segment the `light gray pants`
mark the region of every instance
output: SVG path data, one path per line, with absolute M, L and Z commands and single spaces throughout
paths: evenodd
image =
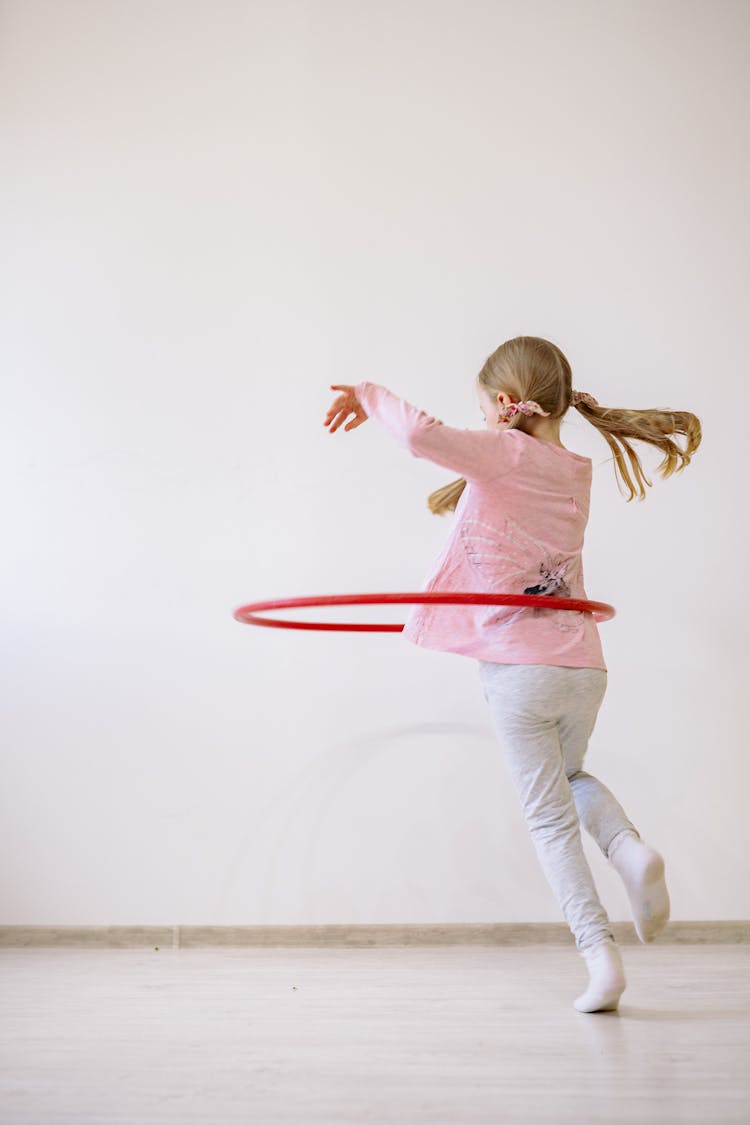
M 582 769 L 583 759 L 607 685 L 607 673 L 604 669 L 541 665 L 519 665 L 479 661 L 480 679 L 496 731 L 544 873 L 559 902 L 580 953 L 606 938 L 613 938 L 609 918 L 602 905 L 582 845 L 580 825 L 592 836 L 606 857 L 615 838 L 625 830 L 638 833 L 613 795 L 602 783 Z

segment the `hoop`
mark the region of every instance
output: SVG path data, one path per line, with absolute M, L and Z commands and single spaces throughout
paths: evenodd
M 312 596 L 261 601 L 239 607 L 232 616 L 240 623 L 280 628 L 341 631 L 402 632 L 405 624 L 308 622 L 296 620 L 284 620 L 258 616 L 256 611 L 302 607 L 339 605 L 400 604 L 470 604 L 533 607 L 591 613 L 596 621 L 603 622 L 615 617 L 615 609 L 607 603 L 545 595 L 509 594 L 485 594 L 473 592 L 406 592 Z

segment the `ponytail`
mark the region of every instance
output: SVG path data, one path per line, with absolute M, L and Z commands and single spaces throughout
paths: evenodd
M 608 443 L 613 453 L 615 475 L 619 488 L 621 480 L 628 490 L 627 502 L 637 497 L 642 500 L 646 497 L 645 486 L 651 487 L 652 482 L 645 477 L 639 456 L 630 443 L 633 439 L 645 442 L 659 448 L 665 455 L 656 468 L 664 479 L 685 468 L 701 442 L 702 432 L 700 420 L 694 413 L 657 410 L 633 410 L 601 407 L 587 396 L 575 404 L 575 408 L 596 428 Z M 686 437 L 685 449 L 681 448 L 671 435 L 682 435 Z M 629 466 L 623 453 L 627 455 Z

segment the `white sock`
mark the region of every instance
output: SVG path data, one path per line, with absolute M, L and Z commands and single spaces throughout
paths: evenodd
M 670 901 L 664 876 L 664 861 L 660 853 L 645 843 L 635 833 L 627 832 L 617 838 L 608 858 L 620 875 L 628 893 L 636 931 L 641 942 L 650 942 L 665 928 L 670 915 Z
M 619 949 L 613 940 L 607 939 L 582 953 L 587 965 L 590 979 L 588 989 L 574 1001 L 574 1006 L 578 1011 L 590 1013 L 600 1011 L 609 1011 L 617 1009 L 620 997 L 626 986 L 626 980 L 622 960 Z

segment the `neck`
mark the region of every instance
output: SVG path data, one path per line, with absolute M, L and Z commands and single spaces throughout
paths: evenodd
M 526 428 L 527 432 L 532 436 L 538 439 L 543 440 L 565 449 L 560 439 L 560 418 L 546 418 L 536 415 L 528 418 Z

